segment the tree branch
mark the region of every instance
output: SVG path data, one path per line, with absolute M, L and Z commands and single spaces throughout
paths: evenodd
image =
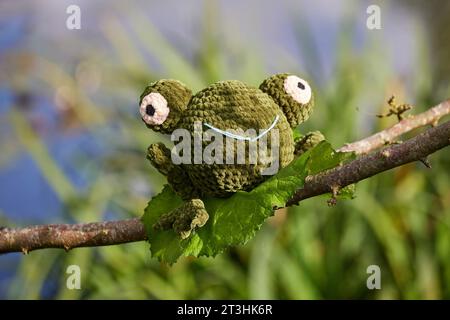
M 440 125 L 429 129 L 404 143 L 391 145 L 373 153 L 362 155 L 358 158 L 346 164 L 312 176 L 307 177 L 304 187 L 298 190 L 285 206 L 296 205 L 302 200 L 325 193 L 334 192 L 341 188 L 365 179 L 379 173 L 410 162 L 421 161 L 431 154 L 450 144 L 450 120 Z M 146 240 L 145 228 L 139 218 L 125 220 L 82 224 L 58 224 L 34 226 L 23 228 L 0 228 L 0 253 L 17 252 L 27 253 L 32 250 L 48 248 L 62 248 L 66 250 L 79 247 L 104 246 Z M 363 140 L 345 146 L 338 150 L 342 152 L 354 151 L 359 154 L 363 154 L 380 147 L 404 133 L 426 124 L 436 124 L 441 117 L 450 113 L 450 99 L 421 114 L 401 121 L 391 128 L 383 131 Z
M 411 139 L 399 144 L 395 144 L 370 154 L 364 155 L 344 165 L 307 177 L 303 188 L 298 190 L 290 200 L 286 204 L 286 206 L 296 205 L 302 200 L 315 196 L 331 192 L 383 172 L 410 162 L 421 161 L 431 154 L 445 147 L 450 145 L 450 120 L 438 126 L 431 128 Z
M 0 228 L 0 253 L 17 252 L 22 252 L 26 254 L 30 251 L 38 249 L 49 248 L 62 248 L 67 251 L 73 248 L 80 247 L 104 246 L 146 240 L 146 234 L 144 226 L 139 218 L 135 218 L 125 220 L 79 224 L 58 224 L 40 225 L 23 228 Z
M 393 126 L 377 133 L 364 139 L 351 143 L 345 145 L 336 151 L 345 152 L 354 152 L 357 154 L 366 154 L 374 150 L 394 142 L 398 137 L 417 128 L 429 125 L 435 126 L 442 117 L 450 114 L 450 99 L 449 99 L 422 113 L 403 119 Z

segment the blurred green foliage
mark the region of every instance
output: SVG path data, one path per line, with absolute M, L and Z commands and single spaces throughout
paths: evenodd
M 42 297 L 44 282 L 54 283 L 51 297 L 59 299 L 147 299 L 209 299 L 226 298 L 242 299 L 391 298 L 450 298 L 450 158 L 446 149 L 430 157 L 433 168 L 429 170 L 418 164 L 410 164 L 358 183 L 355 200 L 340 201 L 333 209 L 327 206 L 325 196 L 303 201 L 300 206 L 279 211 L 247 245 L 231 249 L 215 258 L 181 258 L 172 268 L 151 259 L 146 242 L 107 247 L 77 249 L 66 253 L 60 250 L 35 251 L 23 258 L 9 292 L 9 298 L 33 299 Z M 76 189 L 48 153 L 45 143 L 26 120 L 23 112 L 18 109 L 11 111 L 9 119 L 18 143 L 29 152 L 47 180 L 67 208 L 61 220 L 85 222 L 103 220 L 107 209 L 117 212 L 123 217 L 140 216 L 151 195 L 137 192 L 135 186 L 144 181 L 155 193 L 161 190 L 165 180 L 145 161 L 145 150 L 150 143 L 166 139 L 147 130 L 130 107 L 136 105 L 139 92 L 151 80 L 171 77 L 184 81 L 195 91 L 214 81 L 232 77 L 257 85 L 269 72 L 257 50 L 238 42 L 227 44 L 227 50 L 214 34 L 217 6 L 206 0 L 200 45 L 194 60 L 186 58 L 138 9 L 126 8 L 120 18 L 112 13 L 100 21 L 110 52 L 92 52 L 80 61 L 77 68 L 66 68 L 42 54 L 24 57 L 43 71 L 34 74 L 39 90 L 51 97 L 56 96 L 67 117 L 67 126 L 89 130 L 107 144 L 110 154 L 100 163 L 92 163 L 87 159 L 79 159 L 81 167 L 90 171 L 90 188 L 81 192 Z M 374 115 L 383 111 L 385 99 L 391 94 L 418 106 L 413 112 L 418 112 L 445 98 L 450 92 L 444 89 L 437 97 L 433 89 L 429 50 L 423 36 L 417 35 L 417 77 L 411 81 L 412 89 L 406 94 L 405 83 L 391 69 L 380 39 L 373 35 L 358 52 L 351 46 L 355 22 L 348 15 L 342 23 L 334 54 L 336 61 L 331 78 L 315 83 L 316 109 L 310 121 L 301 128 L 305 131 L 321 130 L 330 142 L 337 147 L 394 123 L 395 119 L 377 119 Z M 283 70 L 315 78 L 313 66 L 320 64 L 314 42 L 302 17 L 292 17 L 292 24 L 298 46 L 306 58 L 304 62 L 283 59 L 279 65 Z M 66 266 L 78 264 L 82 271 L 82 290 L 66 290 Z M 83 87 L 83 70 L 101 70 L 103 80 L 94 95 Z M 366 267 L 379 264 L 382 274 L 382 289 L 370 291 L 366 286 Z M 19 91 L 28 75 L 25 67 L 11 78 Z M 148 55 L 162 67 L 157 69 L 146 63 Z M 225 52 L 232 52 L 241 58 L 231 59 Z M 4 146 L 13 155 L 16 148 Z

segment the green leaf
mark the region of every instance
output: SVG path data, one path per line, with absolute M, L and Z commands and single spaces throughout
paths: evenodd
M 306 176 L 334 167 L 351 158 L 352 154 L 336 153 L 328 142 L 323 141 L 314 148 L 306 152 L 276 174 L 249 192 L 240 191 L 228 198 L 207 198 L 203 200 L 210 217 L 206 225 L 196 231 L 188 239 L 182 240 L 173 230 L 161 231 L 153 231 L 152 226 L 162 214 L 166 213 L 182 204 L 182 201 L 167 184 L 161 193 L 151 199 L 146 209 L 142 219 L 145 225 L 152 255 L 162 261 L 173 264 L 181 256 L 214 256 L 221 252 L 228 247 L 245 243 L 255 235 L 266 219 L 274 213 L 274 208 L 284 206 L 287 200 L 291 198 L 295 191 L 303 186 Z
M 298 141 L 299 140 L 303 137 L 304 137 L 304 134 L 300 132 L 299 127 L 296 128 L 292 131 L 293 135 L 294 141 Z
M 343 164 L 344 162 L 354 158 L 355 157 L 354 153 L 349 153 L 337 152 L 331 148 L 330 143 L 320 143 L 314 148 L 309 161 L 308 170 L 309 170 L 308 174 L 315 174 L 321 171 Z
M 355 197 L 356 184 L 352 184 L 345 187 L 340 190 L 337 196 L 337 199 L 343 200 L 346 199 L 354 199 Z

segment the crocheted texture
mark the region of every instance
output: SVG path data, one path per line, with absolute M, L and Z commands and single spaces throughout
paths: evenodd
M 279 167 L 284 167 L 292 161 L 294 149 L 292 131 L 282 111 L 269 96 L 257 88 L 251 87 L 239 81 L 231 80 L 216 83 L 204 89 L 193 96 L 187 108 L 183 114 L 184 118 L 180 121 L 179 126 L 193 132 L 195 122 L 207 123 L 219 129 L 228 131 L 241 129 L 242 130 L 253 129 L 257 132 L 269 128 L 278 114 L 279 119 L 274 129 L 278 130 L 280 146 L 275 146 L 279 151 Z M 184 165 L 193 184 L 205 195 L 220 197 L 224 197 L 239 190 L 250 190 L 267 177 L 261 174 L 261 170 L 270 166 L 270 164 L 250 164 L 248 155 L 245 164 L 204 164 L 200 165 L 192 164 Z M 244 144 L 247 156 L 250 142 L 232 140 L 232 153 L 236 158 L 238 142 Z M 270 157 L 272 150 L 271 141 L 273 129 L 267 133 L 267 153 Z M 203 141 L 203 149 L 211 142 Z M 223 136 L 224 146 L 227 140 Z M 223 158 L 225 163 L 225 154 Z
M 192 95 L 192 93 L 181 81 L 164 79 L 152 83 L 146 87 L 140 98 L 139 103 L 140 105 L 144 97 L 153 92 L 161 94 L 167 101 L 167 105 L 169 109 L 169 114 L 166 120 L 161 125 L 150 125 L 144 121 L 147 127 L 155 131 L 159 131 L 163 133 L 169 134 L 178 127 L 177 125 L 182 116 L 182 113 L 186 108 Z
M 157 223 L 152 226 L 156 230 L 163 230 L 172 229 L 179 234 L 182 239 L 186 239 L 191 233 L 191 231 L 198 227 L 202 227 L 207 221 L 209 217 L 202 200 L 198 199 L 191 199 L 179 207 L 161 216 Z
M 154 167 L 163 175 L 167 176 L 168 182 L 176 193 L 184 200 L 187 200 L 199 197 L 200 193 L 197 188 L 193 186 L 188 174 L 181 166 L 173 164 L 171 160 L 171 151 L 162 143 L 158 143 L 148 146 L 147 157 Z
M 155 229 L 174 229 L 183 239 L 189 236 L 192 230 L 205 224 L 209 216 L 200 197 L 226 197 L 240 190 L 250 191 L 270 175 L 263 175 L 263 170 L 273 166 L 273 161 L 279 165 L 273 173 L 289 164 L 294 159 L 294 153 L 300 153 L 316 143 L 320 136 L 316 135 L 307 136 L 294 145 L 292 129 L 308 118 L 313 106 L 313 98 L 307 82 L 295 77 L 289 77 L 294 83 L 287 83 L 288 89 L 286 93 L 285 80 L 290 74 L 285 73 L 272 76 L 264 81 L 258 89 L 235 80 L 223 81 L 213 84 L 194 95 L 181 82 L 174 80 L 160 80 L 148 86 L 140 98 L 140 103 L 149 94 L 153 92 L 158 93 L 162 96 L 154 99 L 150 97 L 143 101 L 157 101 L 163 108 L 157 111 L 153 106 L 140 105 L 140 111 L 147 126 L 152 130 L 169 134 L 178 128 L 188 130 L 191 134 L 191 163 L 175 165 L 171 160 L 171 151 L 161 143 L 153 144 L 149 147 L 147 157 L 157 170 L 167 176 L 168 182 L 176 193 L 185 201 L 183 205 L 162 216 L 154 226 Z M 220 158 L 224 163 L 205 163 L 195 164 L 195 143 L 194 130 L 196 122 L 201 125 L 204 133 L 212 127 L 223 133 L 212 139 L 223 139 L 222 150 L 215 149 L 214 159 Z M 262 140 L 252 141 L 227 138 L 223 135 L 224 131 L 246 137 L 250 128 L 257 137 L 261 132 L 268 131 L 261 139 L 267 142 L 266 157 L 275 156 L 275 160 L 267 162 L 261 161 L 264 156 L 259 148 Z M 237 155 L 244 145 L 245 151 L 242 163 L 237 162 Z M 212 142 L 201 139 L 202 146 L 201 155 Z M 167 111 L 163 97 L 167 102 L 169 113 L 161 112 L 158 119 L 150 118 L 159 111 Z M 272 145 L 272 138 L 277 136 L 276 145 Z M 254 150 L 256 145 L 256 153 L 250 154 L 250 150 Z M 307 88 L 308 91 L 295 91 Z M 232 154 L 231 163 L 227 161 Z M 303 104 L 299 102 L 310 100 Z
M 288 73 L 283 73 L 272 76 L 263 81 L 259 88 L 273 98 L 276 103 L 281 107 L 286 118 L 292 128 L 296 127 L 301 123 L 307 120 L 309 116 L 312 111 L 314 103 L 314 99 L 313 95 L 308 103 L 302 104 L 296 101 L 289 95 L 284 91 L 284 82 L 288 76 L 292 75 Z
M 295 142 L 295 148 L 294 155 L 299 156 L 308 150 L 312 148 L 322 141 L 326 139 L 325 138 L 321 132 L 317 131 L 313 131 L 308 133 L 297 140 Z

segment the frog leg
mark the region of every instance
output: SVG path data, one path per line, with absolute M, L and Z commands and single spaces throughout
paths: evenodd
M 188 238 L 192 231 L 197 228 L 205 225 L 209 217 L 202 200 L 200 199 L 190 199 L 177 208 L 167 213 L 162 215 L 159 219 L 152 227 L 156 230 L 165 230 L 172 229 L 183 239 Z
M 165 145 L 161 143 L 149 145 L 147 157 L 155 168 L 162 174 L 167 176 L 168 183 L 172 188 L 185 202 L 179 207 L 174 209 L 167 213 L 162 215 L 159 219 L 152 227 L 156 230 L 162 230 L 173 229 L 183 239 L 187 238 L 195 228 L 203 226 L 207 221 L 209 217 L 203 202 L 200 198 L 200 193 L 193 185 L 187 173 L 181 165 L 174 165 L 171 160 L 171 152 Z
M 325 139 L 322 133 L 318 131 L 314 131 L 306 134 L 307 135 L 302 136 L 295 141 L 295 144 L 294 153 L 297 157 L 298 156 L 302 154 L 308 150 L 312 148 Z

